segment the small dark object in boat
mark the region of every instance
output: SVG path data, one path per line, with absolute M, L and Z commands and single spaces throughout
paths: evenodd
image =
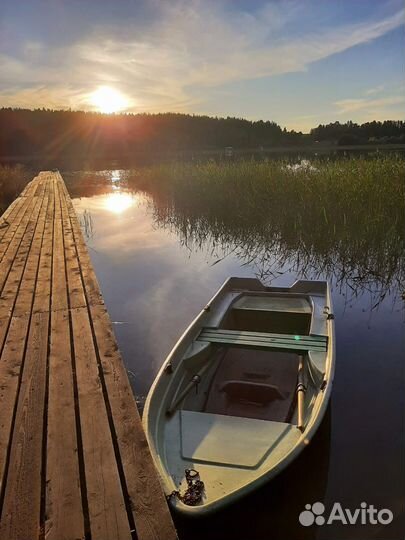
M 204 489 L 204 483 L 200 480 L 200 476 L 198 471 L 194 469 L 185 469 L 185 474 L 186 480 L 188 487 L 184 495 L 181 495 L 179 491 L 175 490 L 169 495 L 169 499 L 175 496 L 185 504 L 190 506 L 194 506 L 201 502 Z

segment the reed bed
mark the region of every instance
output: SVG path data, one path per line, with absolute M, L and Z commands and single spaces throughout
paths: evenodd
M 332 225 L 336 228 L 360 227 L 367 231 L 374 228 L 382 220 L 387 227 L 395 226 L 395 219 L 405 219 L 405 159 L 395 156 L 369 160 L 356 158 L 346 160 L 301 162 L 297 167 L 282 161 L 257 162 L 252 161 L 192 164 L 184 163 L 158 166 L 143 170 L 136 180 L 142 188 L 163 200 L 193 214 L 212 215 L 224 222 L 237 218 L 243 224 L 273 221 L 280 222 L 288 216 L 288 228 L 313 230 L 314 222 L 324 226 Z M 386 222 L 387 215 L 391 219 Z
M 254 264 L 261 278 L 271 279 L 286 265 L 295 266 L 301 275 L 332 274 L 355 291 L 359 286 L 378 289 L 383 296 L 393 287 L 404 290 L 405 283 L 405 161 L 401 156 L 391 155 L 372 159 L 360 158 L 303 161 L 295 165 L 281 161 L 258 162 L 254 161 L 215 163 L 181 163 L 162 165 L 142 170 L 130 178 L 130 183 L 153 196 L 155 218 L 159 225 L 173 229 L 190 249 L 210 247 L 219 258 L 233 252 L 246 264 Z

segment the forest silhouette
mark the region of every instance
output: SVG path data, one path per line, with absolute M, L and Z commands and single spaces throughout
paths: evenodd
M 317 144 L 346 145 L 366 144 L 405 143 L 405 121 L 368 122 L 361 125 L 351 122 L 342 124 L 338 122 L 318 126 L 306 134 L 283 128 L 273 121 L 252 121 L 240 118 L 223 118 L 175 113 L 147 114 L 104 114 L 91 112 L 39 109 L 35 110 L 3 108 L 0 112 L 0 157 L 32 157 L 45 155 L 49 158 L 90 155 L 100 157 L 117 159 L 139 153 L 155 153 L 179 151 L 212 150 L 222 150 L 226 148 L 264 150 L 282 147 L 299 147 Z

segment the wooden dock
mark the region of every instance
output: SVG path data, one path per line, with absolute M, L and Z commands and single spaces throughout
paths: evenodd
M 58 172 L 41 172 L 7 210 L 0 220 L 0 530 L 0 540 L 76 540 L 80 539 L 103 540 L 176 540 L 176 533 L 148 448 L 133 395 L 74 209 L 62 178 Z

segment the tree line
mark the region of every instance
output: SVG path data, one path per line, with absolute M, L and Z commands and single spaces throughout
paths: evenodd
M 360 125 L 350 122 L 343 124 L 337 122 L 316 127 L 309 134 L 283 129 L 273 121 L 253 121 L 231 117 L 223 118 L 175 113 L 145 114 L 106 114 L 78 111 L 59 111 L 44 109 L 35 110 L 4 108 L 0 110 L 0 156 L 28 157 L 45 155 L 52 158 L 89 155 L 116 158 L 142 153 L 205 150 L 220 150 L 230 146 L 236 149 L 264 149 L 281 147 L 313 145 L 319 143 L 342 144 L 395 143 L 405 143 L 405 121 L 370 122 Z
M 396 121 L 388 120 L 386 121 L 373 121 L 364 123 L 360 125 L 350 121 L 343 124 L 336 122 L 325 125 L 321 125 L 311 130 L 310 135 L 314 140 L 323 141 L 335 140 L 342 145 L 348 145 L 374 143 L 387 143 L 398 144 L 405 143 L 405 121 Z

